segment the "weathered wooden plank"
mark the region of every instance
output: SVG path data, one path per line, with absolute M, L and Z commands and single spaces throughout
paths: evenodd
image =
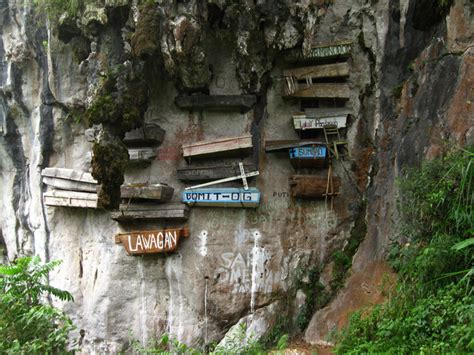
M 321 65 L 304 67 L 289 69 L 283 71 L 283 76 L 287 77 L 291 77 L 297 80 L 308 80 L 320 78 L 337 77 L 345 77 L 349 76 L 349 66 L 347 62 L 342 62 L 340 63 L 327 64 Z
M 98 195 L 95 193 L 79 192 L 75 191 L 57 190 L 54 190 L 43 193 L 43 198 L 45 205 L 54 206 L 70 207 L 85 208 L 98 208 Z
M 326 145 L 313 145 L 309 146 L 294 148 L 290 148 L 289 153 L 290 158 L 290 162 L 294 168 L 322 168 L 327 167 L 329 162 L 328 157 L 328 151 Z
M 258 188 L 250 188 L 247 190 L 240 188 L 201 188 L 203 189 L 187 190 L 182 192 L 182 202 L 192 206 L 224 207 L 247 208 L 255 208 L 259 205 L 260 199 L 260 192 Z
M 180 237 L 189 237 L 189 230 L 186 226 L 185 228 L 175 229 L 170 229 L 151 231 L 140 231 L 117 234 L 114 239 L 116 244 L 122 244 L 124 247 L 128 255 L 141 255 L 162 253 L 175 251 L 178 245 Z
M 183 109 L 212 110 L 236 110 L 247 111 L 252 108 L 256 101 L 256 96 L 252 95 L 192 95 L 188 96 L 179 96 L 174 99 L 177 106 Z
M 244 136 L 232 137 L 228 137 L 206 141 L 200 141 L 189 144 L 182 145 L 182 153 L 184 158 L 206 156 L 219 155 L 240 152 L 250 152 L 252 148 L 252 135 L 242 135 Z
M 135 163 L 148 163 L 152 161 L 156 158 L 156 153 L 155 149 L 146 147 L 147 148 L 129 148 L 128 150 L 130 161 L 130 163 L 134 164 Z
M 328 182 L 327 177 L 316 176 L 312 175 L 293 175 L 290 179 L 290 188 L 292 197 L 305 198 L 320 198 L 326 196 L 326 191 L 329 191 L 328 196 L 332 195 L 331 194 L 331 188 L 327 186 Z M 341 185 L 341 179 L 338 177 L 332 177 L 333 190 L 332 191 L 334 195 L 339 194 L 339 190 Z
M 41 175 L 47 177 L 57 178 L 75 181 L 79 181 L 93 184 L 97 184 L 97 182 L 90 173 L 71 169 L 65 168 L 54 168 L 50 167 L 42 169 Z
M 133 220 L 146 220 L 169 219 L 175 219 L 184 220 L 188 219 L 189 213 L 189 207 L 185 205 L 181 204 L 122 204 L 118 211 L 111 212 L 111 218 L 120 222 L 125 222 Z
M 325 145 L 325 142 L 317 140 L 306 139 L 308 140 L 265 140 L 265 151 L 270 152 L 284 150 L 295 147 L 295 148 L 300 147 L 311 145 Z
M 165 136 L 165 132 L 159 125 L 155 124 L 146 124 L 145 126 L 135 129 L 131 131 L 127 132 L 123 140 L 124 144 L 130 147 L 135 146 L 150 146 L 157 145 L 161 144 Z
M 293 118 L 293 122 L 295 130 L 319 129 L 323 129 L 326 126 L 336 126 L 338 129 L 346 127 L 347 116 L 338 116 L 319 118 L 311 118 L 304 115 L 296 116 L 296 114 Z
M 123 184 L 121 187 L 121 198 L 128 199 L 149 199 L 156 200 L 162 202 L 166 202 L 170 200 L 173 194 L 174 190 L 172 187 L 164 184 L 132 184 Z
M 94 183 L 94 184 L 86 182 L 69 180 L 50 177 L 44 176 L 42 179 L 43 183 L 47 185 L 58 189 L 65 190 L 76 191 L 93 192 L 97 192 L 97 187 L 98 185 Z
M 327 58 L 346 57 L 351 53 L 352 42 L 340 42 L 338 43 L 333 43 L 324 45 L 316 46 L 311 49 L 305 53 L 300 49 L 289 50 L 284 56 L 284 60 L 291 62 L 305 61 L 314 60 L 318 60 L 323 58 Z
M 348 84 L 344 83 L 326 83 L 304 84 L 300 84 L 296 83 L 295 85 L 290 87 L 287 85 L 285 85 L 285 91 L 284 96 L 303 98 L 339 98 L 348 99 L 350 96 L 350 89 Z
M 238 164 L 225 164 L 227 165 L 204 166 L 193 166 L 191 165 L 187 167 L 177 169 L 177 176 L 179 180 L 186 181 L 210 181 L 220 179 L 239 174 L 240 172 Z M 257 169 L 255 164 L 251 163 L 245 163 L 243 164 L 245 171 L 254 171 Z

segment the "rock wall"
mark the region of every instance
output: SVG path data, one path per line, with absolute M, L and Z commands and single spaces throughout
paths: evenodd
M 295 319 L 302 305 L 289 301 L 301 294 L 301 282 L 311 289 L 309 270 L 319 270 L 326 294 L 334 280 L 334 252 L 347 248 L 352 239 L 363 240 L 353 259 L 350 279 L 332 303 L 315 314 L 306 332 L 307 342 L 322 342 L 344 312 L 355 293 L 361 307 L 374 299 L 361 295 L 361 278 L 373 287 L 369 270 L 383 260 L 391 237 L 396 235 L 396 178 L 404 166 L 418 164 L 423 157 L 432 157 L 444 149 L 443 141 L 461 145 L 472 143 L 473 7 L 468 0 L 456 0 L 447 15 L 428 25 L 419 19 L 421 10 L 414 1 L 246 1 L 235 4 L 225 1 L 171 1 L 142 6 L 124 1 L 105 1 L 105 5 L 90 4 L 81 9 L 78 17 L 63 17 L 60 22 L 49 21 L 28 2 L 0 0 L 0 159 L 2 209 L 0 229 L 9 260 L 24 254 L 38 254 L 44 259 L 63 259 L 62 267 L 50 277 L 52 285 L 72 291 L 76 302 L 62 305 L 78 327 L 77 336 L 84 353 L 127 350 L 131 334 L 143 343 L 166 332 L 189 345 L 202 346 L 222 339 L 233 325 L 244 322 L 257 335 L 267 332 L 278 322 L 278 314 Z M 149 167 L 125 170 L 125 182 L 163 182 L 175 187 L 174 202 L 180 203 L 180 193 L 186 185 L 177 179 L 176 169 L 187 165 L 180 155 L 179 145 L 199 140 L 252 133 L 255 153 L 246 160 L 257 161 L 260 174 L 250 185 L 259 187 L 263 197 L 257 210 L 222 208 L 192 208 L 188 223 L 191 237 L 181 241 L 178 251 L 169 255 L 130 257 L 112 239 L 120 231 L 159 229 L 184 225 L 177 222 L 117 224 L 106 210 L 73 209 L 44 206 L 40 171 L 45 167 L 64 167 L 84 171 L 91 169 L 88 153 L 94 148 L 84 137 L 84 111 L 91 106 L 105 73 L 119 65 L 143 76 L 149 93 L 143 122 L 159 124 L 166 132 L 164 142 L 158 147 L 157 157 Z M 264 140 L 299 139 L 291 124 L 291 114 L 300 109 L 298 100 L 282 99 L 282 70 L 289 66 L 283 59 L 284 50 L 350 40 L 352 44 L 349 105 L 354 109 L 347 129 L 350 156 L 334 165 L 336 175 L 342 177 L 342 187 L 331 211 L 322 200 L 296 200 L 290 196 L 288 179 L 294 172 L 286 153 L 265 154 Z M 179 109 L 174 102 L 176 95 L 198 92 L 213 94 L 257 94 L 257 104 L 248 112 L 191 111 Z M 374 273 L 375 284 L 382 278 Z

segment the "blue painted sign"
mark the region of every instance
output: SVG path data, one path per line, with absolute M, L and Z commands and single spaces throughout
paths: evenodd
M 292 148 L 291 147 L 289 151 L 290 159 L 309 159 L 322 158 L 322 159 L 326 158 L 327 153 L 327 149 L 325 145 L 320 145 L 318 146 L 309 146 Z
M 250 188 L 246 190 L 242 188 L 202 188 L 198 189 L 195 189 L 183 191 L 182 196 L 182 202 L 189 205 L 194 206 L 225 207 L 234 207 L 238 208 L 242 207 L 247 208 L 253 208 L 257 207 L 260 201 L 260 190 L 257 188 Z

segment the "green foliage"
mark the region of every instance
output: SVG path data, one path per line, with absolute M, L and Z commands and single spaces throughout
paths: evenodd
M 165 355 L 170 354 L 197 355 L 202 353 L 200 351 L 190 347 L 185 344 L 180 342 L 176 339 L 171 338 L 168 334 L 163 334 L 160 339 L 153 339 L 149 341 L 146 347 L 143 347 L 138 340 L 132 340 L 132 348 L 134 353 L 139 354 L 158 354 Z
M 241 323 L 236 331 L 232 334 L 228 335 L 228 341 L 224 344 L 216 347 L 211 354 L 219 355 L 230 354 L 239 354 L 254 355 L 267 354 L 262 343 L 257 340 L 253 334 L 249 335 L 247 333 L 247 327 L 245 323 Z
M 82 10 L 85 4 L 85 0 L 33 0 L 34 5 L 38 11 L 46 14 L 51 21 L 57 21 L 61 16 L 65 14 L 72 17 L 78 16 L 80 11 Z
M 417 353 L 474 352 L 474 298 L 472 279 L 474 275 L 473 206 L 473 149 L 453 151 L 440 158 L 424 163 L 420 169 L 410 170 L 400 182 L 401 199 L 399 208 L 403 219 L 400 233 L 390 253 L 390 261 L 400 274 L 395 295 L 387 303 L 377 307 L 365 317 L 358 312 L 352 317 L 349 327 L 338 336 L 337 353 L 371 353 L 376 352 Z
M 61 261 L 53 261 L 45 264 L 41 264 L 39 257 L 24 257 L 9 265 L 0 265 L 0 324 L 0 353 L 38 353 L 67 352 L 68 340 L 68 334 L 74 328 L 70 319 L 60 311 L 51 306 L 42 304 L 40 299 L 49 294 L 65 301 L 73 301 L 72 295 L 66 291 L 55 288 L 46 283 L 50 271 L 59 265 Z

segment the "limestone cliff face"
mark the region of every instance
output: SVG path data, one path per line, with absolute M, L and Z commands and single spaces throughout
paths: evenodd
M 78 327 L 77 335 L 84 353 L 127 349 L 130 332 L 143 343 L 165 332 L 195 347 L 221 340 L 233 325 L 246 321 L 250 332 L 264 334 L 282 317 L 296 319 L 302 308 L 304 290 L 312 287 L 311 270 L 319 270 L 318 277 L 334 300 L 315 313 L 306 332 L 307 342 L 321 342 L 332 328 L 341 324 L 350 310 L 379 299 L 366 296 L 377 288 L 389 239 L 396 236 L 396 178 L 405 166 L 412 166 L 446 148 L 444 144 L 464 145 L 473 143 L 473 5 L 467 0 L 456 0 L 446 13 L 435 11 L 430 22 L 423 16 L 424 10 L 416 0 L 344 1 L 159 1 L 152 5 L 139 5 L 126 1 L 104 1 L 104 5 L 90 4 L 81 8 L 78 16 L 63 16 L 59 22 L 48 22 L 28 2 L 0 0 L 0 159 L 2 210 L 0 217 L 1 242 L 10 260 L 22 254 L 38 254 L 44 259 L 63 259 L 62 267 L 51 278 L 51 284 L 72 291 L 76 302 L 63 305 Z M 157 158 L 146 168 L 127 168 L 124 172 L 125 182 L 167 183 L 175 188 L 173 199 L 178 204 L 185 185 L 177 177 L 176 169 L 187 165 L 180 155 L 179 145 L 199 140 L 252 133 L 254 145 L 253 161 L 257 162 L 260 175 L 251 185 L 261 188 L 262 200 L 258 209 L 192 208 L 188 223 L 191 237 L 181 241 L 178 251 L 167 256 L 129 257 L 112 239 L 117 232 L 133 230 L 152 230 L 184 225 L 176 222 L 121 225 L 111 219 L 108 211 L 49 207 L 43 204 L 42 194 L 48 188 L 42 184 L 40 171 L 46 167 L 65 167 L 88 172 L 92 168 L 89 154 L 94 148 L 84 137 L 85 115 L 100 95 L 104 77 L 117 68 L 121 71 L 113 92 L 125 103 L 128 82 L 143 82 L 143 91 L 131 91 L 142 102 L 134 113 L 137 120 L 129 124 L 156 123 L 166 131 L 164 142 L 157 149 Z M 350 155 L 334 165 L 335 174 L 342 178 L 341 194 L 334 200 L 334 209 L 328 209 L 323 200 L 296 200 L 290 196 L 288 179 L 294 172 L 286 154 L 265 154 L 264 140 L 299 139 L 291 124 L 291 115 L 300 109 L 298 101 L 282 99 L 282 70 L 289 66 L 283 59 L 285 49 L 300 48 L 306 53 L 312 46 L 351 40 L 349 105 L 354 109 L 347 127 Z M 178 95 L 195 93 L 232 95 L 257 94 L 257 104 L 248 112 L 191 111 L 179 109 L 173 101 Z M 330 291 L 335 278 L 333 254 L 361 240 L 345 285 L 337 294 Z M 104 125 L 113 142 L 119 142 L 122 132 L 110 122 Z

